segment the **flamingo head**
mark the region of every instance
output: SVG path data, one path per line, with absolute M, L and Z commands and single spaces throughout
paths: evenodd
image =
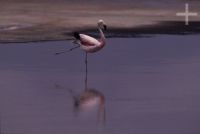
M 104 21 L 100 19 L 97 24 L 98 24 L 98 27 L 104 30 L 107 30 L 107 27 Z

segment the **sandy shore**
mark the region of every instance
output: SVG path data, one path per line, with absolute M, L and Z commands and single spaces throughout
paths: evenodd
M 142 34 L 146 34 L 153 33 L 149 31 L 157 31 L 156 35 L 161 32 L 165 33 L 165 32 L 153 29 L 156 27 L 160 29 L 161 24 L 165 24 L 162 26 L 166 26 L 166 23 L 159 23 L 162 21 L 172 22 L 172 24 L 182 24 L 177 27 L 182 26 L 183 17 L 176 17 L 176 12 L 180 12 L 184 9 L 184 5 L 183 1 L 180 5 L 170 7 L 166 6 L 159 6 L 155 7 L 151 6 L 146 6 L 142 3 L 137 4 L 133 3 L 114 4 L 110 3 L 106 5 L 106 4 L 91 3 L 89 5 L 85 3 L 80 4 L 81 2 L 77 3 L 73 3 L 58 1 L 59 2 L 50 1 L 52 2 L 47 2 L 43 0 L 43 2 L 34 1 L 30 2 L 18 0 L 14 2 L 10 0 L 10 1 L 1 2 L 0 7 L 0 43 L 19 42 L 42 41 L 71 39 L 73 37 L 70 36 L 73 31 L 86 31 L 94 33 L 96 32 L 96 23 L 99 18 L 104 19 L 108 26 L 109 30 L 107 31 L 108 37 L 119 36 L 134 36 L 138 33 Z M 199 27 L 200 16 L 195 17 L 190 17 L 191 21 L 197 21 L 189 24 L 196 24 L 189 26 L 193 28 L 193 32 L 195 28 L 199 33 L 197 26 Z M 199 11 L 198 4 L 192 2 L 190 6 L 194 11 Z M 147 32 L 146 28 L 154 28 Z M 186 30 L 185 34 L 191 32 Z M 179 32 L 177 29 L 175 31 Z

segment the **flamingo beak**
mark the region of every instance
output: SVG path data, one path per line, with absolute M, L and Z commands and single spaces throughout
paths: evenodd
M 106 32 L 107 28 L 107 27 L 104 23 L 103 27 Z

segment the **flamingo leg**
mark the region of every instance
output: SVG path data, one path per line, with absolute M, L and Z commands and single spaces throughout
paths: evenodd
M 87 64 L 88 60 L 87 62 L 87 51 L 85 54 L 85 66 L 86 64 L 85 73 L 85 90 L 87 90 L 87 72 L 88 74 Z
M 57 55 L 69 52 L 74 50 L 75 49 L 79 48 L 80 46 L 81 45 L 77 46 L 71 48 L 67 50 L 63 50 L 65 51 L 55 53 L 55 55 Z

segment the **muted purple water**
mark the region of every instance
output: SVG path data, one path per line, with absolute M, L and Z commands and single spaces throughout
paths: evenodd
M 100 52 L 89 55 L 89 63 L 88 86 L 94 88 L 104 94 L 106 106 L 106 123 L 103 125 L 98 123 L 95 112 L 75 116 L 73 109 L 73 100 L 69 92 L 69 89 L 79 94 L 84 90 L 84 52 L 77 50 L 67 54 L 55 56 L 54 53 L 66 48 L 70 48 L 71 43 L 67 41 L 23 44 L 0 44 L 0 106 L 1 128 L 2 134 L 67 134 L 75 134 L 83 133 L 92 134 L 96 133 L 115 134 L 170 134 L 199 134 L 200 130 L 199 126 L 200 122 L 200 93 L 199 89 L 200 85 L 199 81 L 200 77 L 200 55 L 199 36 L 161 36 L 152 38 L 122 39 L 118 38 L 108 39 L 107 46 Z

